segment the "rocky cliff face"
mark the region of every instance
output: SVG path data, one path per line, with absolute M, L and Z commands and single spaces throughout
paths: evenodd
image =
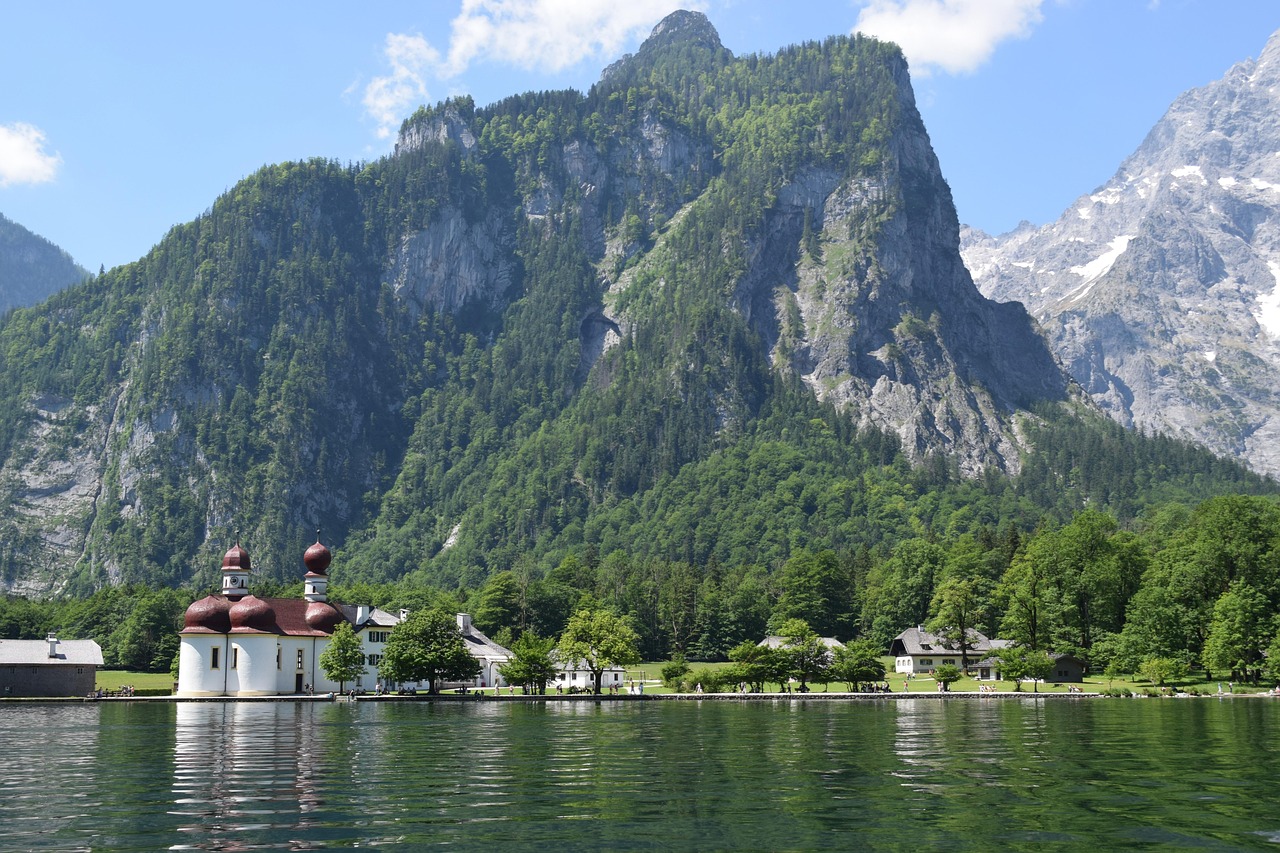
M 895 82 L 904 117 L 889 144 L 889 155 L 876 175 L 844 178 L 831 171 L 811 170 L 783 189 L 751 256 L 753 263 L 741 282 L 739 296 L 770 344 L 775 365 L 797 372 L 820 398 L 835 402 L 860 424 L 895 432 L 914 459 L 937 454 L 953 459 L 964 474 L 975 475 L 990 467 L 1013 473 L 1018 470 L 1020 445 L 1012 415 L 1042 400 L 1064 400 L 1070 392 L 1061 370 L 1021 306 L 988 300 L 978 292 L 960 258 L 956 217 L 949 191 L 916 110 L 905 66 L 896 69 Z
M 1182 95 L 1108 183 L 1074 203 L 1058 221 L 1037 229 L 1027 225 L 997 238 L 969 229 L 963 234 L 963 255 L 982 291 L 991 298 L 1022 301 L 1042 325 L 1063 363 L 1099 404 L 1120 423 L 1196 440 L 1219 453 L 1238 457 L 1260 472 L 1280 474 L 1280 203 L 1280 33 L 1270 39 L 1260 57 L 1236 65 L 1221 80 Z

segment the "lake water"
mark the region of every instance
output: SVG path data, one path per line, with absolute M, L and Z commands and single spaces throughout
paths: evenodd
M 0 706 L 0 850 L 314 849 L 360 847 L 593 850 L 950 850 L 1124 848 L 1276 849 L 1280 842 L 1280 700 L 896 700 L 877 701 L 377 703 L 121 703 Z

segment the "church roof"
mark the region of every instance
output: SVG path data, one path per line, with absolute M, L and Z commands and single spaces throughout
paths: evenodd
M 254 603 L 262 602 L 271 612 L 255 612 L 253 622 L 231 627 L 231 633 L 266 633 L 286 636 L 327 637 L 332 633 L 312 626 L 318 622 L 314 615 L 309 624 L 307 617 L 308 608 L 328 607 L 334 611 L 333 626 L 347 619 L 343 611 L 331 604 L 320 602 L 312 602 L 299 598 L 267 598 L 255 599 Z M 181 633 L 186 634 L 207 634 L 224 633 L 203 625 L 189 623 Z M 222 599 L 224 596 L 210 596 L 211 599 Z

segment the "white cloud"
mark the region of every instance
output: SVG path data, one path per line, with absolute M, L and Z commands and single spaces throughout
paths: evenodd
M 459 14 L 452 20 L 448 49 L 444 55 L 420 36 L 388 34 L 385 54 L 392 73 L 372 80 L 365 89 L 363 102 L 370 116 L 378 123 L 378 137 L 389 138 L 402 120 L 415 106 L 428 100 L 428 81 L 456 78 L 478 62 L 498 62 L 531 71 L 558 72 L 588 58 L 613 59 L 632 41 L 645 35 L 665 15 L 679 8 L 696 8 L 704 4 L 672 0 L 631 0 L 621 3 L 611 0 L 463 0 Z
M 621 3 L 614 0 L 464 0 L 460 14 L 453 20 L 447 72 L 451 75 L 462 73 L 475 60 L 499 60 L 528 70 L 559 71 L 588 58 L 613 58 L 633 39 L 645 36 L 658 20 L 676 9 L 691 5 L 677 0 L 631 0 Z
M 45 183 L 54 180 L 63 158 L 57 154 L 44 151 L 45 135 L 38 127 L 25 123 L 19 122 L 11 125 L 0 125 L 0 188 L 16 184 L 32 184 Z
M 988 60 L 998 44 L 1010 38 L 1026 37 L 1042 19 L 1040 8 L 1044 0 L 870 0 L 861 11 L 854 29 L 868 35 L 897 43 L 903 50 L 911 64 L 914 73 L 925 75 L 935 68 L 953 74 L 972 72 Z
M 378 138 L 389 138 L 411 108 L 427 99 L 428 95 L 426 80 L 441 64 L 441 57 L 438 51 L 419 35 L 392 34 L 386 36 L 385 56 L 391 68 L 390 75 L 374 78 L 365 89 L 363 103 L 368 113 L 377 123 Z

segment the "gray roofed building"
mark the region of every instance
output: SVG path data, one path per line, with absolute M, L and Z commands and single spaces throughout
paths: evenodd
M 357 632 L 363 628 L 382 628 L 391 629 L 403 620 L 403 614 L 399 616 L 390 613 L 379 608 L 366 605 L 336 604 L 343 615 L 352 625 Z
M 95 689 L 97 669 L 103 666 L 102 648 L 93 640 L 60 641 L 53 633 L 44 640 L 0 640 L 0 695 L 33 697 L 44 696 L 86 696 Z
M 904 631 L 891 641 L 889 653 L 895 657 L 895 672 L 916 674 L 930 671 L 943 664 L 962 666 L 961 650 L 959 645 L 917 626 Z M 967 633 L 969 640 L 966 651 L 971 666 L 992 652 L 1009 645 L 1008 641 L 989 638 L 980 632 L 971 629 Z
M 773 649 L 784 648 L 792 644 L 788 637 L 777 635 L 771 635 L 764 638 L 758 645 Z M 832 652 L 843 647 L 843 643 L 832 637 L 819 637 L 820 642 Z
M 467 649 L 480 665 L 478 674 L 474 682 L 474 686 L 481 687 L 498 686 L 507 684 L 497 669 L 512 659 L 512 652 L 489 638 L 473 625 L 469 614 L 457 613 L 457 624 Z

